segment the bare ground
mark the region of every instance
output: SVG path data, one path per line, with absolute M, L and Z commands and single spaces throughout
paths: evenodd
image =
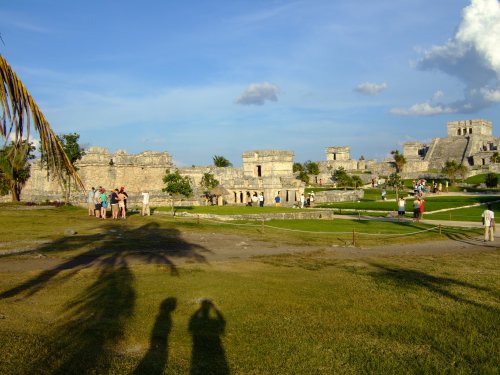
M 145 256 L 149 253 L 153 254 L 155 250 L 147 250 L 127 251 L 127 262 L 134 264 L 159 263 L 168 263 L 176 266 L 189 262 L 198 262 L 209 263 L 236 260 L 242 260 L 257 256 L 273 255 L 286 253 L 323 251 L 328 253 L 330 257 L 342 259 L 393 256 L 398 255 L 435 255 L 447 253 L 454 253 L 493 251 L 500 249 L 500 239 L 493 242 L 484 242 L 482 237 L 459 238 L 422 242 L 415 240 L 409 243 L 370 247 L 340 246 L 336 244 L 318 246 L 314 245 L 292 245 L 279 242 L 260 241 L 244 236 L 228 234 L 212 233 L 181 232 L 179 238 L 182 247 L 196 250 L 196 258 L 191 251 L 186 252 L 181 249 L 175 249 L 175 243 L 164 257 L 151 261 L 151 257 Z M 25 240 L 18 243 L 0 242 L 0 272 L 22 272 L 53 269 L 57 267 L 79 268 L 79 257 L 71 261 L 60 256 L 54 256 L 38 250 L 41 242 Z M 3 250 L 14 247 L 18 250 Z M 87 261 L 82 257 L 82 264 Z

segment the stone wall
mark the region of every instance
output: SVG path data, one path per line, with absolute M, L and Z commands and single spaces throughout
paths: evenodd
M 315 194 L 315 201 L 318 203 L 341 202 L 357 201 L 363 199 L 364 195 L 364 190 L 330 190 L 328 191 L 320 191 Z

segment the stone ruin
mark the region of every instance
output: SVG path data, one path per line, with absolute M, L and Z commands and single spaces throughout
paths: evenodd
M 194 191 L 193 198 L 177 199 L 175 205 L 198 205 L 204 202 L 204 191 L 200 185 L 204 173 L 211 173 L 229 193 L 222 197 L 226 204 L 246 204 L 253 194 L 263 193 L 266 205 L 274 204 L 274 197 L 280 194 L 282 205 L 287 206 L 295 205 L 304 189 L 304 184 L 295 178 L 293 171 L 293 151 L 260 150 L 243 153 L 243 168 L 220 168 L 212 166 L 185 168 L 178 168 L 180 174 L 189 177 Z M 141 191 L 149 191 L 152 205 L 171 205 L 171 200 L 167 193 L 161 191 L 165 186 L 163 180 L 167 170 L 175 170 L 171 155 L 167 152 L 157 152 L 147 151 L 132 156 L 121 149 L 112 155 L 106 148 L 91 147 L 76 165 L 81 179 L 87 192 L 79 192 L 73 189 L 71 196 L 71 204 L 85 204 L 87 193 L 91 188 L 101 186 L 108 190 L 124 186 L 129 196 L 128 205 L 140 205 Z M 31 176 L 23 190 L 21 197 L 23 201 L 43 202 L 48 201 L 59 201 L 63 199 L 63 190 L 56 179 L 47 177 L 47 173 L 38 160 L 32 164 Z M 10 196 L 6 196 L 1 199 L 7 201 Z
M 246 204 L 254 194 L 264 193 L 266 205 L 274 204 L 274 197 L 280 194 L 282 205 L 287 206 L 294 205 L 304 191 L 304 184 L 298 180 L 293 172 L 294 153 L 290 151 L 274 150 L 259 150 L 243 152 L 243 168 L 219 168 L 212 166 L 202 166 L 178 169 L 181 174 L 189 177 L 194 190 L 193 198 L 176 201 L 176 205 L 194 205 L 203 204 L 203 189 L 199 186 L 204 173 L 211 173 L 228 192 L 220 199 L 229 204 Z M 469 167 L 469 175 L 491 172 L 500 172 L 500 165 L 490 163 L 491 156 L 498 150 L 500 138 L 493 136 L 493 123 L 480 118 L 479 120 L 452 121 L 448 123 L 448 136 L 443 138 L 434 138 L 430 144 L 419 142 L 406 142 L 403 146 L 403 154 L 407 160 L 402 173 L 403 178 L 416 178 L 423 175 L 438 174 L 447 160 L 454 160 Z M 167 194 L 162 191 L 164 187 L 163 178 L 168 170 L 175 169 L 170 153 L 147 151 L 133 155 L 120 150 L 112 154 L 106 148 L 92 147 L 87 150 L 85 155 L 77 164 L 78 171 L 86 189 L 102 186 L 108 190 L 124 186 L 129 194 L 129 203 L 133 205 L 140 203 L 141 191 L 149 191 L 152 205 L 170 205 L 171 201 Z M 354 160 L 350 158 L 350 148 L 345 146 L 326 147 L 326 160 L 318 162 L 321 174 L 309 177 L 314 184 L 332 184 L 332 172 L 341 167 L 351 173 L 358 174 L 366 184 L 377 176 L 390 174 L 396 170 L 392 157 L 379 162 L 372 160 Z M 63 190 L 56 180 L 48 176 L 38 160 L 32 164 L 31 177 L 22 191 L 21 200 L 37 202 L 63 200 Z M 72 191 L 72 204 L 84 204 L 86 200 L 86 192 Z M 0 201 L 10 201 L 10 196 L 3 196 Z

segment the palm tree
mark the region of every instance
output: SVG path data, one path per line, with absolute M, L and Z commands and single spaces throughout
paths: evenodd
M 406 160 L 403 154 L 401 154 L 398 150 L 394 150 L 390 152 L 393 155 L 394 163 L 396 167 L 396 171 L 397 173 L 401 173 L 403 168 L 406 163 Z
M 214 155 L 213 158 L 214 165 L 217 167 L 231 167 L 232 165 L 232 163 L 227 159 L 224 156 Z
M 2 116 L 0 126 L 0 137 L 4 139 L 4 145 L 10 138 L 13 142 L 13 146 L 9 152 L 15 154 L 11 156 L 11 160 L 23 159 L 26 155 L 26 147 L 23 147 L 23 141 L 30 142 L 30 129 L 32 125 L 40 137 L 40 149 L 43 159 L 46 163 L 47 167 L 49 173 L 55 174 L 58 178 L 62 178 L 63 174 L 69 175 L 75 182 L 76 186 L 83 189 L 84 187 L 74 167 L 65 153 L 54 131 L 38 106 L 26 88 L 12 68 L 1 54 L 0 56 L 0 73 L 1 77 L 0 98 L 0 104 L 2 108 Z

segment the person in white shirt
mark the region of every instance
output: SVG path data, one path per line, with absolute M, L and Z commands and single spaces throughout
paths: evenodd
M 300 208 L 304 208 L 305 202 L 305 197 L 303 193 L 302 193 L 300 197 Z
M 147 192 L 142 192 L 142 208 L 141 215 L 143 216 L 148 215 L 146 216 L 150 216 L 149 196 L 149 193 Z
M 494 230 L 495 228 L 494 213 L 491 209 L 491 205 L 488 205 L 486 210 L 482 213 L 482 218 L 483 224 L 485 228 L 484 241 L 494 241 Z

